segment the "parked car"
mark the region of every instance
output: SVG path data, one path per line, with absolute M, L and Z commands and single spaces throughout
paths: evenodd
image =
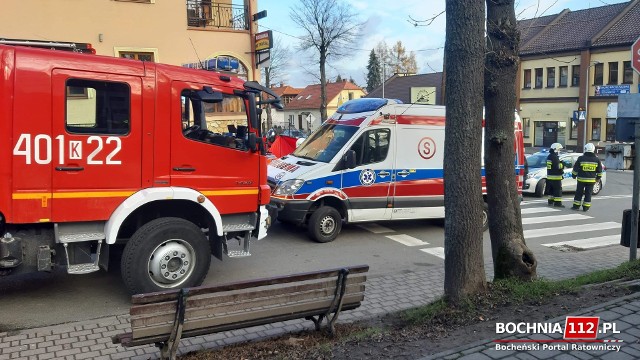
M 526 156 L 527 172 L 523 189 L 523 193 L 529 193 L 539 197 L 543 196 L 546 183 L 547 172 L 546 165 L 546 161 L 549 154 L 548 151 L 542 151 Z M 573 165 L 577 159 L 583 153 L 577 153 L 559 152 L 559 159 L 564 165 L 564 173 L 562 183 L 563 192 L 575 192 L 577 184 L 577 180 L 572 178 L 571 173 L 573 169 Z M 606 172 L 603 164 L 603 174 L 601 179 L 594 185 L 592 194 L 597 195 L 605 185 L 606 181 Z
M 297 129 L 284 129 L 280 135 L 282 135 L 297 138 L 306 138 L 307 136 L 305 133 Z

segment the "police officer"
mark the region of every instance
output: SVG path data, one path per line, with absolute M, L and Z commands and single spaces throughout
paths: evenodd
M 548 204 L 549 206 L 560 207 L 564 208 L 565 207 L 562 203 L 562 182 L 564 171 L 563 172 L 564 166 L 560 161 L 557 152 L 564 147 L 559 143 L 553 143 L 550 148 L 549 154 L 546 161 L 547 173 L 547 177 L 545 193 L 549 195 Z
M 588 142 L 584 147 L 584 154 L 579 157 L 574 165 L 572 173 L 572 177 L 577 180 L 577 186 L 572 209 L 575 210 L 579 210 L 581 205 L 585 212 L 589 210 L 591 206 L 591 197 L 594 184 L 599 181 L 602 175 L 602 166 L 598 157 L 594 154 L 595 146 Z M 583 193 L 584 195 L 584 202 L 583 199 Z

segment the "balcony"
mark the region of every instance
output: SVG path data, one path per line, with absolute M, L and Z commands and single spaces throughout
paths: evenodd
M 209 29 L 249 30 L 247 10 L 246 5 L 235 5 L 230 2 L 226 4 L 222 4 L 209 0 L 186 0 L 187 12 L 188 26 Z

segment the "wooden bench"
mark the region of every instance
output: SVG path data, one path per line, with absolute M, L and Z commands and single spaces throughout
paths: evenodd
M 359 307 L 364 298 L 366 276 L 368 265 L 356 266 L 213 286 L 205 286 L 134 295 L 130 312 L 131 332 L 114 336 L 112 342 L 127 347 L 155 343 L 161 350 L 161 359 L 175 359 L 179 343 L 181 338 L 196 336 L 300 318 L 312 320 L 317 330 L 321 330 L 324 319 L 331 335 L 334 331 L 334 324 L 341 311 L 354 309 Z

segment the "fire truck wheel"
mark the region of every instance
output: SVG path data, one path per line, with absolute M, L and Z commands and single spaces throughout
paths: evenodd
M 131 294 L 152 292 L 169 289 L 197 286 L 202 283 L 209 269 L 211 257 L 208 240 L 199 227 L 189 221 L 179 218 L 168 217 L 156 219 L 144 225 L 136 231 L 125 247 L 121 261 L 121 271 L 123 280 Z
M 340 213 L 335 208 L 328 206 L 320 206 L 311 216 L 308 223 L 308 233 L 312 240 L 322 243 L 330 242 L 334 240 L 341 230 L 342 220 Z
M 482 214 L 483 224 L 483 232 L 488 230 L 489 226 L 488 217 L 488 204 L 485 202 L 483 202 L 483 210 Z

